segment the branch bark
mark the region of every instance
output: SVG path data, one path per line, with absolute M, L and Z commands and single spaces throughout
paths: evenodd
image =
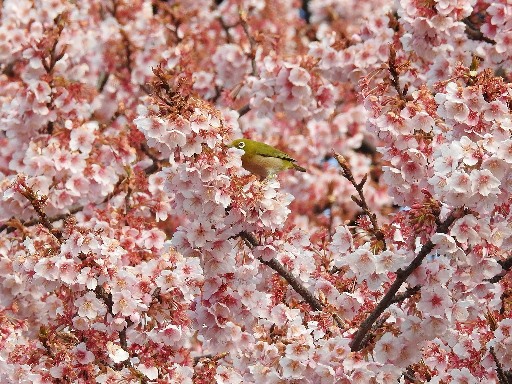
M 500 281 L 507 273 L 512 267 L 512 256 L 508 258 L 507 259 L 498 261 L 498 262 L 502 267 L 503 271 L 492 278 L 488 280 L 488 281 L 492 283 L 496 283 Z
M 367 180 L 368 176 L 367 174 L 359 183 L 356 182 L 352 172 L 346 159 L 341 155 L 333 151 L 333 155 L 336 160 L 342 169 L 342 175 L 353 185 L 357 192 L 359 197 L 352 195 L 352 199 L 363 211 L 368 217 L 372 225 L 372 234 L 381 244 L 383 250 L 386 250 L 387 248 L 384 235 L 378 224 L 377 218 L 376 214 L 371 211 L 366 201 L 365 197 L 363 193 L 363 188 Z
M 396 279 L 378 304 L 366 319 L 362 322 L 351 343 L 351 351 L 359 351 L 365 347 L 364 340 L 366 335 L 383 312 L 392 304 L 396 294 L 402 285 L 407 279 L 421 264 L 424 259 L 432 252 L 434 245 L 432 241 L 428 240 L 422 247 L 418 254 L 410 264 L 404 269 L 399 269 L 396 273 Z M 438 227 L 436 233 L 447 233 L 452 224 L 458 219 L 468 214 L 468 210 L 464 208 L 455 208 L 450 214 Z
M 323 307 L 322 303 L 309 291 L 301 283 L 295 276 L 280 263 L 276 259 L 272 259 L 268 261 L 263 260 L 259 257 L 259 261 L 265 265 L 266 265 L 275 271 L 287 281 L 290 285 L 313 309 L 317 311 L 322 311 Z M 246 243 L 250 248 L 253 248 L 260 245 L 258 241 L 253 234 L 243 231 L 239 235 Z

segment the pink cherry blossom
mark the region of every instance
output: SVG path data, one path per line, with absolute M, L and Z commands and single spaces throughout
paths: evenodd
M 84 365 L 92 363 L 94 360 L 94 354 L 90 351 L 87 350 L 85 343 L 79 343 L 75 348 L 75 352 L 76 358 L 79 363 Z
M 511 84 L 512 6 L 506 1 L 352 1 L 317 0 L 306 2 L 237 1 L 151 2 L 42 1 L 3 1 L 0 28 L 0 308 L 0 383 L 90 382 L 237 383 L 502 382 L 512 369 L 510 307 L 512 155 Z M 233 139 L 243 137 L 271 145 L 307 170 L 288 169 L 263 181 L 243 167 L 252 154 L 229 146 Z
M 105 315 L 106 311 L 105 305 L 94 295 L 94 293 L 89 291 L 83 296 L 74 303 L 78 308 L 78 315 L 92 320 L 98 316 Z

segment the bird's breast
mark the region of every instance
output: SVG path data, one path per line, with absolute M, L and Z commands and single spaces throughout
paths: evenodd
M 275 157 L 271 157 L 256 155 L 242 155 L 242 166 L 248 171 L 261 177 L 261 178 L 265 178 L 282 170 L 289 168 L 287 165 L 287 162 L 282 159 Z

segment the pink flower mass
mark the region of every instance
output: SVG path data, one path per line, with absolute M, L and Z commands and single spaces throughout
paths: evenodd
M 281 1 L 259 0 L 178 1 L 166 0 L 0 0 L 0 383 L 178 383 L 197 384 L 276 383 L 512 383 L 512 4 L 505 0 L 325 0 Z M 243 150 L 228 146 L 235 139 L 243 137 L 265 143 L 291 155 L 307 172 L 288 170 L 263 180 L 242 168 Z

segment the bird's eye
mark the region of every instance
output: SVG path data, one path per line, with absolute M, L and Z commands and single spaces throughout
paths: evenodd
M 245 143 L 244 142 L 240 142 L 237 147 L 240 149 L 243 149 L 245 147 Z

